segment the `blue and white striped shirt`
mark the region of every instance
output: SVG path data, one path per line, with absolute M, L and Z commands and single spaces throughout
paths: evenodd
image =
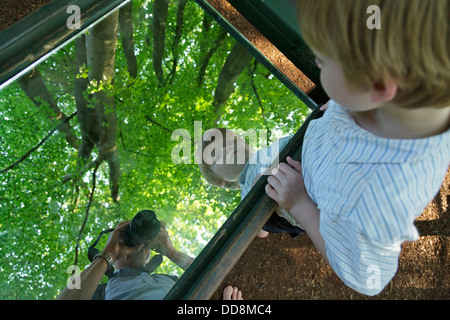
M 320 212 L 320 232 L 325 241 L 326 254 L 332 268 L 345 284 L 357 291 L 367 295 L 377 295 L 394 276 L 398 267 L 398 259 L 403 241 L 413 241 L 418 239 L 418 232 L 413 223 L 438 192 L 449 166 L 450 160 L 450 129 L 442 134 L 423 139 L 389 139 L 376 136 L 358 126 L 345 109 L 331 100 L 329 106 L 322 118 L 311 122 L 305 136 L 302 153 L 302 165 L 305 187 L 310 197 L 317 205 Z

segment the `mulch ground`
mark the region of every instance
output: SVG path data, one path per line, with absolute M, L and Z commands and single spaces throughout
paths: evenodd
M 15 22 L 23 18 L 36 10 L 47 3 L 53 0 L 0 0 L 0 31 L 6 28 L 11 25 Z

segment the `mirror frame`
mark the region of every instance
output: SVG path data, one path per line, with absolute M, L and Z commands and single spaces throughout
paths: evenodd
M 54 0 L 33 13 L 0 32 L 0 89 L 14 81 L 113 12 L 132 0 Z M 266 176 L 262 176 L 249 193 L 233 212 L 223 225 L 181 277 L 164 300 L 202 300 L 209 299 L 244 252 L 278 205 L 265 194 Z M 318 75 L 319 71 L 313 64 L 311 53 L 301 38 L 300 34 L 291 28 L 263 3 L 263 0 L 226 0 L 231 4 L 308 77 L 315 83 L 318 89 L 308 95 L 302 91 L 228 21 L 206 0 L 195 0 L 197 4 L 242 45 L 304 103 L 312 112 L 285 148 L 281 151 L 279 161 L 285 161 L 288 155 L 299 160 L 301 156 L 301 148 L 304 134 L 308 123 L 322 114 L 317 108 L 328 100 L 321 88 Z M 81 10 L 80 29 L 68 29 L 67 20 L 70 15 L 67 11 L 68 5 L 77 5 Z
M 132 0 L 53 0 L 34 12 L 8 27 L 0 32 L 0 84 L 0 90 L 48 58 L 64 46 L 93 26 L 101 21 L 113 12 Z M 78 29 L 69 29 L 67 25 L 68 20 L 72 14 L 67 12 L 69 5 L 77 5 L 80 9 L 80 24 Z

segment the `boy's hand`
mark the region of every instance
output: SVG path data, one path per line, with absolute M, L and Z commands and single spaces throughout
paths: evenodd
M 266 186 L 266 192 L 268 196 L 277 202 L 281 208 L 288 210 L 288 211 L 292 209 L 296 203 L 302 200 L 303 196 L 306 192 L 304 185 L 301 165 L 300 161 L 296 161 L 289 157 L 287 159 L 288 164 L 284 163 L 281 163 L 278 168 L 273 170 L 273 175 L 267 178 L 268 183 Z
M 266 191 L 269 197 L 273 199 L 283 208 L 289 211 L 293 218 L 299 223 L 309 236 L 312 241 L 327 263 L 328 259 L 325 249 L 325 243 L 323 238 L 320 233 L 320 212 L 317 206 L 308 195 L 305 188 L 302 172 L 301 163 L 289 157 L 287 159 L 288 164 L 284 163 L 280 164 L 278 171 L 268 178 L 269 184 L 266 185 Z

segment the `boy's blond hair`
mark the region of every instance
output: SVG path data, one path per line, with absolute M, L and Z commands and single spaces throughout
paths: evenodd
M 450 59 L 449 0 L 297 0 L 298 18 L 302 35 L 310 47 L 323 55 L 339 62 L 349 85 L 356 87 L 369 88 L 374 84 L 382 84 L 390 78 L 398 85 L 397 95 L 391 102 L 398 107 L 417 108 L 426 106 L 437 107 L 445 107 L 450 105 Z M 371 15 L 367 8 L 372 5 L 380 7 L 381 29 L 372 29 L 367 26 L 367 22 Z

